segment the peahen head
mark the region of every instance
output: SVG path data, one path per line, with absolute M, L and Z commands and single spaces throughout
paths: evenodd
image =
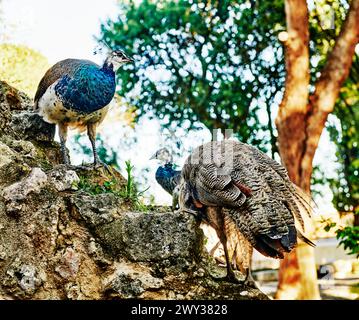
M 150 160 L 155 159 L 159 160 L 163 165 L 170 163 L 172 163 L 173 159 L 171 154 L 169 150 L 165 147 L 160 149 L 150 158 Z
M 108 53 L 106 59 L 104 63 L 104 67 L 110 68 L 114 70 L 115 73 L 122 65 L 129 63 L 132 63 L 134 60 L 126 55 L 122 50 L 113 50 Z

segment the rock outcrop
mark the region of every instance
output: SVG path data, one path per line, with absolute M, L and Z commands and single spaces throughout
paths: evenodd
M 223 268 L 219 268 L 204 250 L 204 236 L 196 220 L 190 215 L 174 213 L 165 208 L 139 210 L 120 193 L 127 181 L 116 171 L 108 172 L 103 169 L 94 170 L 90 168 L 70 168 L 60 164 L 61 156 L 59 146 L 53 139 L 55 130 L 53 126 L 42 121 L 40 117 L 31 111 L 31 102 L 24 94 L 0 81 L 0 299 L 108 299 L 112 298 L 177 299 L 268 299 L 258 290 L 213 279 L 226 272 Z

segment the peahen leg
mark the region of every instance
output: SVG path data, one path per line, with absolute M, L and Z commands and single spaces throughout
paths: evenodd
M 214 256 L 215 252 L 218 248 L 220 244 L 220 241 L 218 241 L 214 247 L 209 251 L 209 255 L 212 256 Z
M 224 230 L 221 230 L 219 235 L 218 235 L 221 242 L 222 243 L 225 255 L 226 263 L 227 273 L 226 277 L 222 280 L 227 280 L 227 281 L 235 283 L 237 283 L 241 282 L 237 279 L 232 267 L 231 261 L 230 260 L 228 251 L 227 246 L 227 238 L 225 234 Z
M 97 155 L 96 142 L 96 124 L 94 123 L 88 123 L 87 126 L 87 132 L 92 146 L 94 159 L 94 167 L 97 168 L 100 166 L 104 167 L 107 172 L 111 175 L 113 176 L 113 172 L 111 171 L 109 166 L 105 163 L 100 160 L 98 154 Z
M 207 208 L 206 213 L 207 221 L 215 230 L 224 250 L 226 262 L 227 274 L 224 278 L 216 279 L 219 280 L 223 280 L 234 283 L 241 283 L 236 277 L 231 264 L 230 257 L 227 246 L 227 238 L 225 228 L 224 217 L 224 213 L 221 207 L 213 208 Z
M 61 123 L 58 125 L 59 129 L 59 133 L 61 149 L 62 154 L 63 158 L 63 161 L 65 165 L 70 165 L 70 160 L 66 149 L 67 131 L 67 125 L 62 123 Z
M 94 166 L 96 166 L 99 164 L 101 164 L 101 162 L 98 156 L 96 146 L 96 124 L 92 123 L 88 123 L 87 126 L 87 131 L 89 139 L 91 143 L 93 152 L 94 160 Z
M 257 288 L 257 286 L 254 279 L 253 278 L 251 271 L 251 270 L 250 266 L 247 270 L 246 268 L 246 278 L 245 276 L 244 284 L 253 288 Z

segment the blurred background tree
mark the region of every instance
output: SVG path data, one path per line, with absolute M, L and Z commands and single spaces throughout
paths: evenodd
M 44 74 L 49 67 L 48 61 L 43 55 L 36 51 L 23 45 L 5 44 L 0 44 L 0 79 L 6 82 L 29 95 L 30 97 L 34 97 L 38 84 Z
M 330 122 L 328 127 L 332 140 L 337 144 L 337 150 L 336 154 L 340 168 L 338 174 L 338 179 L 331 179 L 330 184 L 334 193 L 333 202 L 340 213 L 356 212 L 354 225 L 359 226 L 359 134 L 359 58 L 356 54 L 351 71 L 347 80 L 340 93 L 340 98 L 335 106 L 334 113 L 340 122 L 340 128 Z
M 358 247 L 359 229 L 354 227 L 359 226 L 359 131 L 359 59 L 358 50 L 354 54 L 353 60 L 348 77 L 340 89 L 339 96 L 334 107 L 331 120 L 327 121 L 326 126 L 329 132 L 331 140 L 335 143 L 337 148 L 336 155 L 338 166 L 336 178 L 319 180 L 317 184 L 329 183 L 333 194 L 333 205 L 341 215 L 354 214 L 354 220 L 353 227 L 339 228 L 337 231 L 337 237 L 341 239 L 345 236 L 347 241 L 342 243 L 346 249 L 354 250 L 353 254 L 358 254 Z M 323 67 L 326 61 L 326 54 L 333 49 L 335 43 L 335 39 L 339 34 L 349 6 L 349 2 L 334 0 L 330 1 L 318 0 L 318 4 L 317 8 L 311 11 L 311 38 L 314 42 L 310 47 L 313 60 L 311 72 L 312 82 L 318 78 L 318 74 L 317 70 Z M 329 26 L 324 24 L 325 21 L 331 23 Z
M 139 3 L 131 1 L 120 5 L 120 14 L 117 21 L 108 21 L 102 28 L 102 39 L 110 46 L 121 46 L 136 59 L 136 66 L 126 66 L 127 71 L 119 74 L 119 94 L 127 99 L 137 110 L 138 117 L 150 114 L 162 120 L 163 126 L 171 127 L 180 126 L 190 129 L 197 128 L 201 122 L 210 130 L 215 128 L 232 129 L 241 141 L 253 144 L 265 151 L 270 150 L 273 156 L 276 151 L 275 130 L 273 126 L 273 111 L 270 107 L 281 90 L 284 79 L 283 57 L 281 44 L 276 40 L 278 32 L 283 30 L 284 13 L 280 1 L 264 2 L 254 11 L 248 1 L 181 1 L 143 1 Z M 161 77 L 151 77 L 152 70 L 160 71 Z
M 285 91 L 276 120 L 276 124 L 279 134 L 278 139 L 281 158 L 287 169 L 291 180 L 310 194 L 313 168 L 313 159 L 329 114 L 333 111 L 341 89 L 350 72 L 356 45 L 359 40 L 359 30 L 357 26 L 359 19 L 359 0 L 352 0 L 348 9 L 348 3 L 341 3 L 331 7 L 323 1 L 316 3 L 316 10 L 311 11 L 319 13 L 319 22 L 313 26 L 320 26 L 321 30 L 325 28 L 332 29 L 328 42 L 311 42 L 309 32 L 309 15 L 306 0 L 286 0 L 285 4 L 287 31 L 279 37 L 285 47 L 286 76 Z M 300 245 L 283 259 L 280 266 L 278 291 L 275 297 L 289 299 L 320 299 L 320 294 L 316 282 L 314 250 L 308 246 Z M 340 17 L 341 27 L 337 28 L 335 21 L 335 7 L 341 15 L 342 11 L 341 5 L 347 10 L 345 17 Z M 310 60 L 322 62 L 317 70 L 314 77 L 310 77 Z M 314 54 L 309 55 L 310 46 L 314 47 Z M 324 49 L 315 54 L 316 47 Z M 313 224 L 308 219 L 308 226 Z M 321 14 L 325 13 L 323 21 Z
M 348 78 L 340 93 L 340 98 L 335 106 L 334 113 L 340 123 L 339 127 L 332 123 L 327 124 L 332 140 L 336 142 L 337 150 L 336 154 L 339 166 L 337 179 L 328 179 L 333 193 L 333 203 L 335 207 L 341 215 L 345 215 L 354 213 L 354 221 L 353 226 L 339 227 L 336 232 L 341 244 L 353 254 L 359 256 L 359 94 L 359 57 L 356 55 Z

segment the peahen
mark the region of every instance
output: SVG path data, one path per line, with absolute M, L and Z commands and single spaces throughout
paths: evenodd
M 72 59 L 63 60 L 57 63 L 48 70 L 40 81 L 34 100 L 34 107 L 46 122 L 52 123 L 58 125 L 63 160 L 65 164 L 71 164 L 66 151 L 66 141 L 68 128 L 77 128 L 81 131 L 87 130 L 88 135 L 92 146 L 94 158 L 94 165 L 101 164 L 96 149 L 96 128 L 103 120 L 108 112 L 109 104 L 114 96 L 116 84 L 115 77 L 116 72 L 122 65 L 134 61 L 120 50 L 109 52 L 102 66 L 100 66 L 88 60 Z
M 276 258 L 283 258 L 285 253 L 291 252 L 297 244 L 297 237 L 313 247 L 315 245 L 303 235 L 304 228 L 303 215 L 311 215 L 311 199 L 300 189 L 290 181 L 285 168 L 254 147 L 240 142 L 228 140 L 207 143 L 195 149 L 192 154 L 188 157 L 182 170 L 179 197 L 180 210 L 192 213 L 200 217 L 214 228 L 223 246 L 226 259 L 227 271 L 226 280 L 233 282 L 237 281 L 230 262 L 234 252 L 241 259 L 240 266 L 246 277 L 245 282 L 249 284 L 253 282 L 250 270 L 250 259 L 253 247 L 265 256 Z
M 172 209 L 175 210 L 178 205 L 179 188 L 181 179 L 181 171 L 173 169 L 173 160 L 172 155 L 167 148 L 160 148 L 150 159 L 158 159 L 161 163 L 161 164 L 156 171 L 155 177 L 157 182 L 161 185 L 163 189 L 172 195 Z M 252 251 L 247 251 L 241 249 L 246 247 L 247 242 L 241 234 L 234 232 L 230 232 L 231 236 L 228 240 L 227 243 L 230 259 L 234 268 L 242 271 L 249 270 L 251 261 Z M 220 243 L 219 241 L 209 252 L 211 256 L 213 256 Z M 208 221 L 204 220 L 202 222 L 208 225 Z
M 160 184 L 163 189 L 169 193 L 172 197 L 172 207 L 173 211 L 177 206 L 178 202 L 178 189 L 181 175 L 181 171 L 176 170 L 172 167 L 174 167 L 172 156 L 167 148 L 160 148 L 149 160 L 155 159 L 159 160 L 161 164 L 156 171 L 155 177 L 157 182 Z

